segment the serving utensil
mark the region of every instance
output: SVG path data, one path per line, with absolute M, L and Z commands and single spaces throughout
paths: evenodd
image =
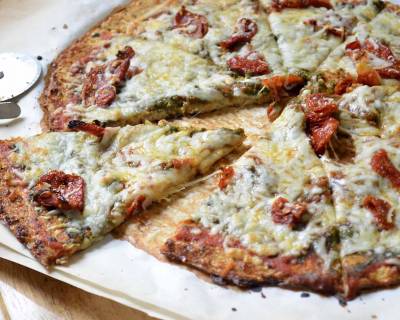
M 6 53 L 0 53 L 0 119 L 12 119 L 17 117 L 21 114 L 21 110 L 16 101 L 18 97 L 28 91 L 38 80 L 41 74 L 41 67 L 37 60 L 30 56 L 25 54 L 8 52 Z

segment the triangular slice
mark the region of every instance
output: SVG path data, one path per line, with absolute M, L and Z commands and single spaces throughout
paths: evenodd
M 272 31 L 276 37 L 283 59 L 284 66 L 291 72 L 295 72 L 299 70 L 310 71 L 315 71 L 320 64 L 329 54 L 334 49 L 348 36 L 359 21 L 370 20 L 375 16 L 379 9 L 372 1 L 352 3 L 326 0 L 309 1 L 275 0 L 270 1 L 266 0 L 264 4 L 270 12 L 269 19 Z
M 47 83 L 41 98 L 41 104 L 45 112 L 44 125 L 53 130 L 65 130 L 69 120 L 100 121 L 109 125 L 134 124 L 147 120 L 156 120 L 186 114 L 194 114 L 236 105 L 242 106 L 267 103 L 276 98 L 275 92 L 261 83 L 263 78 L 286 75 L 275 39 L 269 28 L 267 16 L 260 7 L 250 0 L 225 2 L 201 1 L 165 1 L 137 18 L 130 18 L 141 5 L 134 1 L 121 11 L 112 15 L 61 53 L 52 65 L 47 78 Z M 280 86 L 281 91 L 291 91 L 302 85 L 305 79 L 297 75 L 293 80 Z
M 151 202 L 158 201 L 179 190 L 198 175 L 206 173 L 214 163 L 240 145 L 244 138 L 242 131 L 225 129 L 207 130 L 174 127 L 166 124 L 160 125 L 145 124 L 133 127 L 115 128 L 106 129 L 80 122 L 73 122 L 69 126 L 75 130 L 83 130 L 91 133 L 75 132 L 46 133 L 28 138 L 20 138 L 0 142 L 0 160 L 1 164 L 0 197 L 1 206 L 0 218 L 43 265 L 59 264 L 64 263 L 75 252 L 86 248 L 124 221 L 128 216 L 147 207 Z
M 306 89 L 303 94 L 303 108 L 309 112 L 314 109 L 314 119 L 319 121 L 309 123 L 309 131 L 316 147 L 323 142 L 324 148 L 320 150 L 321 159 L 329 178 L 329 184 L 333 191 L 333 201 L 336 213 L 336 222 L 340 232 L 340 256 L 343 273 L 343 294 L 346 299 L 351 299 L 360 294 L 363 290 L 389 286 L 400 282 L 400 269 L 398 264 L 400 235 L 397 216 L 400 179 L 400 160 L 398 132 L 399 128 L 396 115 L 400 106 L 397 86 L 374 86 L 358 85 L 349 92 L 342 95 L 330 95 L 326 93 L 308 93 Z M 329 117 L 336 123 L 335 130 L 324 129 L 325 120 L 321 121 L 321 116 L 329 110 L 333 111 Z
M 352 299 L 358 295 L 364 290 L 390 286 L 400 283 L 400 222 L 399 218 L 400 156 L 399 148 L 400 142 L 399 138 L 383 139 L 373 136 L 361 136 L 353 134 L 354 157 L 349 161 L 344 162 L 328 157 L 322 158 L 329 177 L 330 184 L 332 188 L 338 226 L 340 231 L 341 257 L 344 279 L 344 294 L 347 299 Z
M 321 163 L 313 151 L 305 132 L 305 118 L 303 112 L 295 107 L 287 107 L 271 127 L 268 138 L 262 138 L 232 166 L 223 169 L 216 184 L 216 189 L 194 214 L 192 220 L 181 223 L 174 236 L 167 240 L 161 252 L 171 260 L 192 266 L 213 276 L 214 281 L 233 283 L 239 286 L 274 285 L 296 288 L 303 288 L 327 294 L 333 294 L 340 289 L 340 269 L 338 261 L 337 235 L 335 227 L 335 216 L 327 178 Z

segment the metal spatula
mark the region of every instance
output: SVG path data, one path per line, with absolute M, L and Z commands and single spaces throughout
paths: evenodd
M 18 117 L 21 113 L 21 109 L 15 101 L 16 99 L 31 88 L 36 82 L 40 76 L 41 72 L 41 66 L 35 59 L 25 54 L 13 53 L 0 53 L 0 119 L 12 119 Z

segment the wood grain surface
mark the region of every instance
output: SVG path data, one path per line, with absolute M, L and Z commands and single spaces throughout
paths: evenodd
M 13 263 L 0 258 L 0 320 L 56 320 L 60 319 L 87 320 L 129 320 L 156 320 L 141 312 L 127 307 L 107 299 L 91 294 L 27 268 Z

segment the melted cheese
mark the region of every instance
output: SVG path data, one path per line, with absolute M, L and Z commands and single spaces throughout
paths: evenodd
M 400 129 L 398 119 L 400 111 L 400 97 L 397 86 L 376 86 L 372 87 L 366 86 L 359 86 L 351 92 L 343 95 L 338 102 L 339 109 L 342 111 L 341 116 L 341 127 L 352 134 L 363 135 L 374 135 L 384 137 L 391 137 L 397 135 Z
M 269 139 L 260 139 L 233 167 L 235 174 L 233 179 L 225 190 L 216 190 L 195 214 L 195 218 L 199 219 L 204 226 L 211 228 L 212 232 L 221 232 L 228 237 L 233 236 L 239 239 L 243 245 L 256 252 L 263 255 L 297 255 L 305 252 L 315 244 L 319 243 L 319 239 L 329 233 L 335 222 L 334 210 L 329 200 L 322 196 L 320 201 L 309 201 L 307 209 L 310 215 L 310 219 L 304 229 L 296 231 L 290 229 L 287 225 L 274 223 L 271 216 L 271 205 L 279 197 L 287 198 L 291 202 L 302 199 L 321 196 L 327 190 L 315 183 L 326 175 L 319 160 L 315 155 L 304 132 L 304 116 L 302 112 L 291 108 L 286 108 L 281 117 L 276 120 L 271 128 Z M 314 250 L 322 254 L 325 250 L 320 246 Z M 327 256 L 335 254 L 331 252 L 323 257 L 329 260 Z
M 143 31 L 138 34 L 145 39 L 153 39 L 162 40 L 166 43 L 179 48 L 212 60 L 217 65 L 222 66 L 225 70 L 227 60 L 241 52 L 227 52 L 219 47 L 220 42 L 229 38 L 234 32 L 238 21 L 242 18 L 246 18 L 251 19 L 256 22 L 258 31 L 252 39 L 251 44 L 252 49 L 265 56 L 266 59 L 273 73 L 277 73 L 282 71 L 282 65 L 279 50 L 269 27 L 267 15 L 261 10 L 256 5 L 252 0 L 228 0 L 223 1 L 205 0 L 201 0 L 194 3 L 191 1 L 182 1 L 188 11 L 205 16 L 208 22 L 208 32 L 203 38 L 199 39 L 193 38 L 183 33 L 178 29 L 171 29 L 174 18 L 181 6 L 170 7 L 169 10 L 154 19 L 146 20 L 142 26 Z
M 346 3 L 341 0 L 330 0 L 330 2 L 333 6 L 335 10 L 340 15 L 351 15 L 357 18 L 358 21 L 363 22 L 367 22 L 373 19 L 377 14 L 381 5 L 379 0 L 365 0 L 360 3 L 361 4 L 353 5 L 351 1 Z
M 368 34 L 370 36 L 374 38 L 383 40 L 383 42 L 390 44 L 393 48 L 395 54 L 400 55 L 400 50 L 399 46 L 400 42 L 400 22 L 398 16 L 396 13 L 384 10 L 375 17 L 371 22 L 367 24 L 363 24 L 359 25 L 356 31 L 360 38 L 364 37 Z
M 379 117 L 379 114 L 384 111 L 387 107 L 386 101 L 386 97 L 390 96 L 392 93 L 396 92 L 397 88 L 388 86 L 376 86 L 372 87 L 364 85 L 358 87 L 351 92 L 343 95 L 338 103 L 339 109 L 343 109 L 347 110 L 355 116 L 359 118 L 369 119 L 373 119 Z
M 349 164 L 339 164 L 325 157 L 322 158 L 325 168 L 331 174 L 330 181 L 333 192 L 337 221 L 340 226 L 341 236 L 341 255 L 345 256 L 352 253 L 373 251 L 377 254 L 389 252 L 399 252 L 400 242 L 400 233 L 399 228 L 400 224 L 399 205 L 399 194 L 397 190 L 392 187 L 388 179 L 383 178 L 374 172 L 371 167 L 370 162 L 373 155 L 376 151 L 383 148 L 387 151 L 391 160 L 398 169 L 400 166 L 400 153 L 398 149 L 398 142 L 395 140 L 380 139 L 376 137 L 367 137 L 353 136 L 356 152 L 356 156 L 353 163 Z M 375 223 L 371 212 L 361 205 L 366 195 L 372 195 L 390 203 L 395 214 L 395 229 L 386 231 L 379 231 Z M 343 175 L 343 178 L 339 178 L 332 172 L 337 172 Z
M 325 60 L 321 64 L 318 68 L 318 71 L 328 71 L 332 72 L 336 70 L 340 70 L 340 69 L 345 71 L 354 77 L 358 76 L 357 75 L 356 67 L 353 61 L 349 56 L 345 55 L 345 48 L 346 44 L 351 42 L 355 40 L 355 37 L 348 37 L 345 44 L 342 44 L 333 50 Z
M 395 92 L 385 97 L 386 108 L 385 108 L 382 113 L 381 119 L 382 137 L 395 137 L 399 135 L 400 131 L 400 126 L 399 122 L 400 116 L 400 93 L 397 89 Z
M 294 72 L 300 69 L 311 71 L 315 70 L 334 48 L 338 46 L 341 42 L 340 38 L 329 34 L 323 29 L 314 32 L 314 27 L 303 23 L 307 20 L 312 19 L 319 21 L 325 17 L 333 16 L 331 11 L 324 8 L 310 8 L 304 9 L 286 9 L 280 12 L 272 12 L 269 17 L 272 31 L 278 38 L 278 44 L 283 58 L 284 64 L 290 72 Z
M 127 214 L 125 209 L 138 195 L 146 196 L 145 206 L 164 198 L 195 177 L 197 173 L 206 173 L 216 161 L 230 152 L 243 141 L 243 132 L 221 129 L 209 131 L 202 131 L 191 129 L 180 129 L 166 125 L 158 126 L 149 124 L 133 127 L 128 126 L 121 129 L 112 129 L 105 140 L 100 143 L 95 137 L 82 133 L 48 133 L 33 137 L 18 143 L 12 161 L 20 170 L 19 174 L 32 189 L 40 177 L 51 170 L 59 170 L 81 176 L 86 182 L 84 209 L 82 213 L 53 210 L 44 214 L 57 214 L 65 217 L 67 222 L 59 227 L 65 228 L 68 233 L 83 233 L 86 228 L 90 228 L 94 240 L 124 221 Z M 192 166 L 185 166 L 181 169 L 162 165 L 176 159 L 190 159 Z M 87 246 L 91 241 L 81 244 Z

